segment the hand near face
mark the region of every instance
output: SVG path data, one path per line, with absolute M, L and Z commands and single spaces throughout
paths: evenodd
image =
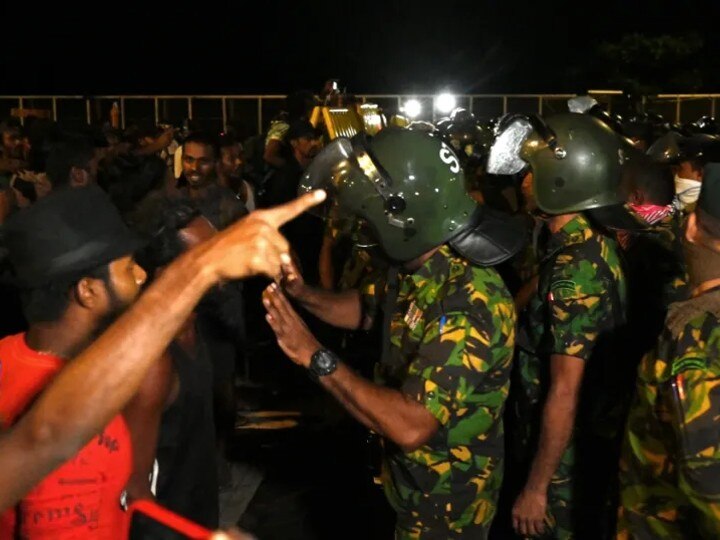
M 324 191 L 318 190 L 300 197 L 283 205 L 253 212 L 226 229 L 210 240 L 197 248 L 198 255 L 205 258 L 217 281 L 222 280 L 241 279 L 255 275 L 263 275 L 279 281 L 282 275 L 282 267 L 291 263 L 289 244 L 279 231 L 280 227 L 325 199 L 326 195 Z
M 276 283 L 272 283 L 263 293 L 263 303 L 267 312 L 266 319 L 276 335 L 278 344 L 286 355 L 295 363 L 304 367 L 308 367 L 313 354 L 322 348 L 320 344 L 291 305 Z

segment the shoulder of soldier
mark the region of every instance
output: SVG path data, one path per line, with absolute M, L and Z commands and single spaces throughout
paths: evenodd
M 671 368 L 673 374 L 692 369 L 699 369 L 704 370 L 711 369 L 720 372 L 720 290 L 715 294 L 706 295 L 683 302 L 676 303 L 671 306 L 666 322 L 665 339 L 672 343 L 672 351 L 669 351 L 673 359 Z
M 588 294 L 601 292 L 605 286 L 603 279 L 607 273 L 607 265 L 601 255 L 598 242 L 589 241 L 566 246 L 556 254 L 553 263 L 545 267 L 542 280 L 547 284 L 547 289 L 555 295 L 566 296 L 571 296 L 579 293 Z
M 433 318 L 433 311 L 437 317 L 444 314 L 462 314 L 472 318 L 481 319 L 488 316 L 509 318 L 514 321 L 515 315 L 513 299 L 500 275 L 495 268 L 478 266 L 468 263 L 455 263 L 451 268 L 451 275 L 447 289 L 429 315 Z M 456 264 L 463 264 L 462 268 Z

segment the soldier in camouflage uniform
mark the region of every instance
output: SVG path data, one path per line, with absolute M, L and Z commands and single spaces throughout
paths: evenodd
M 529 472 L 513 508 L 513 527 L 522 536 L 589 539 L 605 537 L 610 531 L 614 508 L 611 504 L 620 433 L 624 417 L 621 355 L 616 354 L 625 318 L 627 286 L 616 241 L 600 232 L 592 222 L 607 220 L 624 211 L 625 195 L 622 170 L 634 150 L 601 121 L 586 115 L 571 113 L 550 117 L 545 123 L 518 118 L 504 122 L 490 156 L 489 169 L 496 174 L 516 174 L 528 165 L 533 173 L 526 176 L 522 193 L 545 222 L 548 232 L 545 245 L 540 247 L 538 286 L 521 315 L 518 337 L 518 360 L 517 435 L 514 447 L 520 454 L 517 461 L 528 464 Z
M 515 335 L 515 312 L 512 298 L 493 265 L 508 259 L 523 246 L 523 226 L 476 205 L 466 192 L 458 159 L 447 144 L 423 132 L 387 129 L 369 141 L 337 139 L 313 163 L 304 181 L 308 190 L 324 184 L 335 196 L 337 209 L 366 220 L 383 251 L 393 265 L 384 290 L 367 288 L 364 303 L 358 291 L 333 293 L 298 285 L 299 276 L 288 276 L 285 289 L 307 309 L 339 327 L 357 326 L 373 317 L 359 306 L 381 305 L 385 316 L 384 350 L 374 383 L 357 375 L 333 353 L 323 348 L 310 334 L 275 284 L 266 291 L 265 304 L 279 343 L 293 361 L 308 368 L 354 417 L 383 437 L 385 443 L 384 488 L 397 514 L 396 539 L 487 538 L 503 476 L 503 409 L 508 390 Z
M 628 319 L 633 338 L 626 349 L 638 364 L 642 358 L 655 344 L 662 329 L 669 304 L 687 298 L 687 274 L 683 257 L 681 216 L 672 203 L 675 191 L 672 173 L 669 168 L 644 158 L 638 166 L 628 168 L 634 188 L 628 208 L 637 224 L 645 228 L 638 230 L 621 230 L 616 233 L 626 264 L 629 286 L 629 298 Z
M 685 246 L 692 292 L 689 300 L 676 303 L 670 307 L 664 330 L 655 349 L 645 357 L 641 365 L 627 425 L 620 467 L 621 502 L 618 538 L 640 540 L 660 538 L 673 539 L 707 539 L 720 537 L 720 397 L 719 386 L 720 370 L 720 163 L 705 166 L 705 177 L 696 210 L 688 218 Z
M 418 271 L 402 276 L 390 324 L 391 353 L 379 364 L 377 380 L 385 386 L 399 389 L 407 396 L 424 405 L 441 426 L 437 433 L 421 447 L 411 452 L 404 452 L 391 442 L 387 443 L 383 483 L 389 500 L 398 513 L 398 538 L 484 538 L 492 520 L 503 475 L 503 433 L 502 413 L 508 393 L 515 335 L 515 314 L 512 298 L 495 269 L 476 267 L 444 244 Z

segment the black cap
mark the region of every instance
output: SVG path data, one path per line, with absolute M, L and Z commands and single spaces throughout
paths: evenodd
M 142 244 L 139 238 L 129 230 L 106 194 L 97 185 L 80 188 L 68 188 L 52 193 L 32 206 L 11 216 L 2 228 L 3 242 L 18 285 L 29 288 L 39 286 L 53 279 L 75 275 L 79 272 L 89 270 L 135 252 Z
M 699 199 L 698 198 L 697 208 L 715 219 L 720 220 L 720 163 L 709 163 L 705 166 Z
M 301 138 L 316 139 L 322 137 L 322 132 L 318 129 L 312 126 L 312 124 L 306 120 L 301 120 L 292 123 L 290 126 L 286 136 L 286 140 L 289 141 Z

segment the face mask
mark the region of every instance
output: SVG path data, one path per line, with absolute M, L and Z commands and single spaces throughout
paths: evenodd
M 649 225 L 654 225 L 664 219 L 669 215 L 673 213 L 674 209 L 672 205 L 663 206 L 650 204 L 640 205 L 630 204 L 630 209 Z
M 678 207 L 680 210 L 684 210 L 687 206 L 695 204 L 699 198 L 701 186 L 701 182 L 696 180 L 678 177 L 676 174 L 675 179 L 675 184 Z

